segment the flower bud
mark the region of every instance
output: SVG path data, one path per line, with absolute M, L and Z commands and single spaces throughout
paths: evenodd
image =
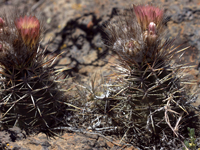
M 38 44 L 39 39 L 40 35 L 40 23 L 38 19 L 34 16 L 26 16 L 18 18 L 15 20 L 15 24 L 18 31 L 23 41 L 26 46 L 32 47 Z
M 148 44 L 152 45 L 156 40 L 157 39 L 157 35 L 156 31 L 157 33 L 156 28 L 156 24 L 154 22 L 150 22 L 148 26 L 148 33 L 146 30 L 147 34 L 147 36 L 146 37 L 148 38 L 146 38 L 148 43 Z
M 154 22 L 150 22 L 150 24 L 148 26 L 148 33 L 151 35 L 156 35 L 156 24 Z

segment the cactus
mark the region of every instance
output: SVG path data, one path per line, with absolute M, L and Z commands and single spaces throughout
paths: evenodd
M 111 22 L 107 25 L 106 29 L 108 33 L 108 44 L 112 50 L 116 52 L 118 56 L 118 62 L 114 66 L 114 74 L 110 75 L 110 81 L 105 86 L 109 91 L 101 96 L 95 95 L 95 92 L 91 92 L 94 98 L 85 104 L 91 104 L 91 108 L 87 107 L 85 109 L 99 117 L 94 120 L 95 116 L 90 123 L 95 124 L 96 119 L 98 126 L 92 127 L 94 130 L 98 127 L 106 129 L 106 126 L 117 127 L 117 133 L 125 140 L 143 149 L 147 147 L 151 149 L 155 146 L 159 148 L 170 145 L 170 142 L 181 142 L 186 134 L 187 126 L 197 127 L 195 114 L 189 104 L 193 99 L 189 92 L 187 94 L 184 85 L 187 73 L 184 69 L 189 66 L 182 64 L 178 64 L 175 57 L 182 54 L 188 47 L 178 50 L 179 46 L 175 47 L 173 45 L 174 39 L 170 40 L 165 40 L 163 34 L 165 27 L 164 11 L 161 9 L 152 5 L 133 5 L 133 7 L 117 21 Z
M 1 90 L 0 111 L 1 115 L 0 122 L 3 127 L 7 127 L 18 126 L 27 131 L 32 131 L 35 129 L 45 130 L 63 123 L 63 118 L 66 114 L 66 106 L 64 103 L 66 99 L 60 89 L 59 78 L 59 72 L 54 69 L 52 65 L 56 57 L 48 59 L 44 56 L 46 49 L 40 49 L 39 43 L 41 39 L 42 27 L 41 22 L 35 16 L 29 15 L 18 15 L 11 17 L 4 17 L 0 18 L 0 58 L 1 72 L 0 70 L 1 78 Z

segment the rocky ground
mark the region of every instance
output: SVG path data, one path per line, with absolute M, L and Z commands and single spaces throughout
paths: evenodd
M 47 55 L 52 56 L 62 53 L 56 63 L 56 67 L 61 68 L 70 68 L 64 73 L 73 77 L 78 80 L 81 80 L 95 73 L 100 73 L 104 75 L 108 74 L 108 70 L 106 68 L 115 60 L 116 55 L 112 52 L 103 44 L 102 39 L 106 38 L 103 28 L 106 23 L 117 16 L 118 13 L 125 8 L 130 8 L 132 3 L 136 4 L 140 4 L 141 0 L 61 0 L 9 0 L 0 0 L 0 9 L 5 11 L 5 12 L 16 7 L 21 11 L 26 11 L 34 13 L 42 18 L 45 30 L 43 40 L 41 44 L 43 48 L 49 43 Z M 197 80 L 197 84 L 199 81 L 199 73 L 200 69 L 199 65 L 200 35 L 200 0 L 142 0 L 143 3 L 152 2 L 164 9 L 168 20 L 166 36 L 170 38 L 176 37 L 175 44 L 183 44 L 183 46 L 191 46 L 186 52 L 183 57 L 183 61 L 194 64 L 196 68 L 191 73 Z M 6 130 L 0 132 L 0 149 L 27 150 L 63 150 L 67 149 L 100 150 L 110 149 L 114 150 L 121 149 L 135 149 L 131 146 L 121 146 L 118 141 L 112 142 L 105 139 L 107 138 L 96 135 L 89 135 L 74 133 L 65 133 L 54 139 L 49 139 L 43 134 L 33 135 L 29 136 L 23 131 L 16 127 Z M 200 100 L 198 100 L 196 105 L 200 105 Z

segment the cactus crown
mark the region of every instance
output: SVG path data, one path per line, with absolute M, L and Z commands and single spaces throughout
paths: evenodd
M 170 54 L 164 49 L 168 49 L 171 44 L 170 41 L 164 42 L 163 44 L 162 37 L 162 32 L 164 28 L 164 21 L 165 23 L 164 17 L 163 10 L 157 7 L 150 5 L 141 5 L 137 6 L 133 5 L 133 9 L 129 10 L 130 12 L 116 24 L 111 22 L 107 27 L 109 31 L 110 42 L 110 46 L 111 45 L 113 50 L 115 50 L 120 57 L 124 58 L 123 60 L 128 62 L 128 60 L 132 60 L 136 63 L 140 63 L 146 61 L 153 60 L 157 57 L 161 57 L 166 53 Z

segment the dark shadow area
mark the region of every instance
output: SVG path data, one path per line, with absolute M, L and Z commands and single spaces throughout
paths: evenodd
M 105 61 L 105 57 L 109 54 L 109 49 L 106 45 L 105 41 L 109 40 L 108 39 L 108 35 L 105 33 L 104 28 L 109 21 L 114 17 L 118 15 L 119 9 L 117 8 L 113 8 L 111 14 L 107 16 L 108 20 L 102 17 L 97 17 L 95 13 L 86 13 L 79 17 L 69 20 L 60 32 L 56 33 L 55 35 L 49 44 L 49 45 L 53 45 L 53 51 L 52 51 L 48 49 L 47 50 L 46 54 L 53 54 L 51 53 L 58 55 L 62 53 L 61 57 L 59 59 L 54 65 L 59 67 L 70 66 L 70 67 L 71 68 L 63 73 L 67 75 L 73 76 L 73 73 L 78 73 L 80 69 L 81 68 L 86 66 L 101 67 L 102 67 L 107 64 L 107 61 Z M 68 58 L 70 63 L 63 64 L 59 64 L 59 60 L 63 58 Z M 100 64 L 97 63 L 101 60 L 105 62 Z M 93 53 L 95 58 L 91 58 L 94 56 L 90 53 Z M 46 47 L 42 44 L 42 48 Z M 91 61 L 87 61 L 88 59 L 92 59 Z M 87 72 L 84 74 L 82 75 L 87 75 Z M 64 49 L 63 45 L 65 45 Z

